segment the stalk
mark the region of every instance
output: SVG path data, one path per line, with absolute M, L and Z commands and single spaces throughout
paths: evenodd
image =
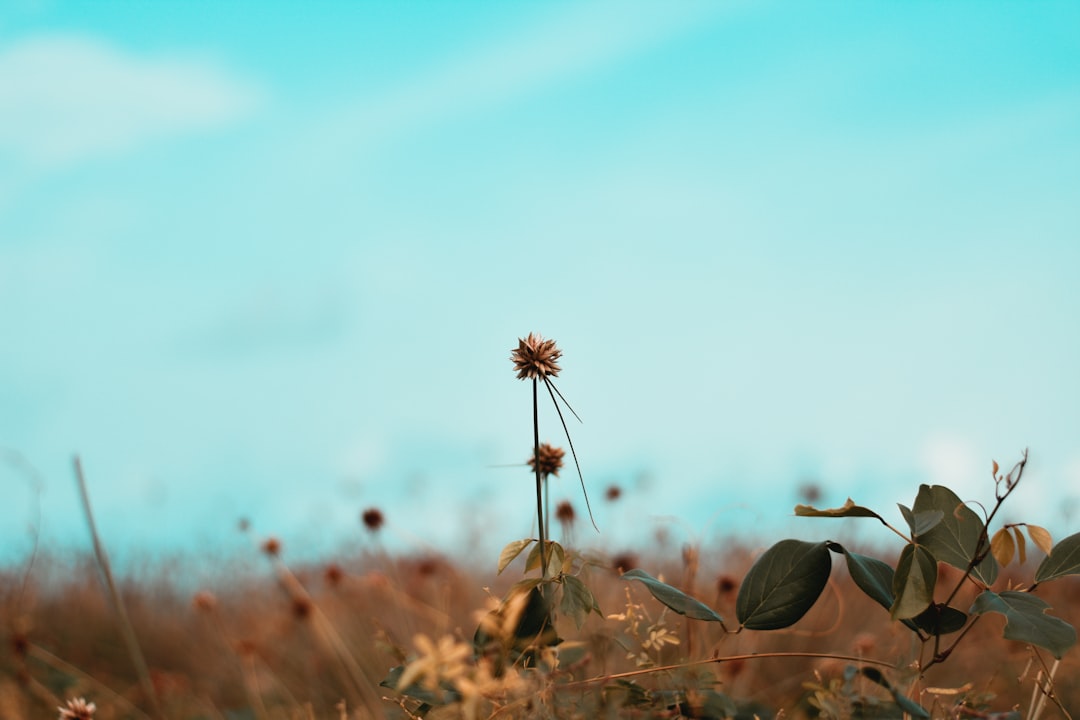
M 540 461 L 540 450 L 538 420 L 538 402 L 537 379 L 533 377 L 533 418 L 534 440 L 534 462 L 539 536 L 541 565 L 542 572 L 541 577 L 546 580 L 548 575 L 548 566 L 546 554 L 546 535 L 544 523 L 543 498 L 543 485 Z

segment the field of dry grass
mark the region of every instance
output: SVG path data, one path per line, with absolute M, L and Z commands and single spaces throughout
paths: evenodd
M 470 566 L 439 556 L 392 556 L 372 550 L 318 564 L 289 566 L 287 549 L 271 545 L 220 567 L 206 587 L 193 587 L 191 577 L 208 575 L 193 559 L 149 566 L 136 577 L 119 577 L 118 585 L 148 667 L 153 690 L 165 718 L 291 718 L 406 717 L 423 709 L 382 684 L 391 668 L 417 659 L 416 635 L 471 644 L 480 617 L 521 573 L 520 561 L 496 577 L 493 560 Z M 655 699 L 688 686 L 710 687 L 737 701 L 744 716 L 816 717 L 813 683 L 824 698 L 836 696 L 841 713 L 852 711 L 850 696 L 887 697 L 879 687 L 859 676 L 849 683 L 845 701 L 841 678 L 852 661 L 831 658 L 777 657 L 724 660 L 753 653 L 822 653 L 882 660 L 901 669 L 889 672 L 894 681 L 905 682 L 904 665 L 919 656 L 914 636 L 856 588 L 839 568 L 824 595 L 803 620 L 790 630 L 725 634 L 716 624 L 689 620 L 667 611 L 638 583 L 621 580 L 616 565 L 636 565 L 699 598 L 726 618 L 732 616 L 738 585 L 759 549 L 731 545 L 684 549 L 665 558 L 584 552 L 596 562 L 581 573 L 606 617 L 591 615 L 580 629 L 563 616 L 557 629 L 568 649 L 558 668 L 517 688 L 514 703 L 485 700 L 475 708 L 477 717 L 676 717 L 678 712 L 651 706 L 632 707 L 626 693 L 653 690 Z M 154 705 L 142 687 L 93 558 L 40 558 L 27 579 L 20 567 L 0 575 L 0 618 L 8 638 L 0 661 L 0 717 L 9 720 L 56 717 L 56 707 L 72 696 L 94 701 L 97 719 L 155 716 Z M 995 615 L 975 628 L 946 663 L 933 667 L 915 696 L 936 714 L 977 716 L 984 711 L 1028 710 L 1038 668 L 1028 647 L 1001 638 L 1002 619 Z M 1080 579 L 1072 577 L 1048 585 L 1039 592 L 1067 622 L 1080 624 Z M 1080 666 L 1074 649 L 1064 657 L 1054 689 L 1072 716 L 1080 709 Z M 631 632 L 625 616 L 629 601 L 670 641 L 655 643 Z M 461 704 L 431 713 L 428 717 L 460 716 Z M 673 670 L 648 670 L 689 661 L 707 661 Z M 640 670 L 648 671 L 619 681 L 612 675 Z M 946 712 L 964 698 L 969 709 Z M 1054 717 L 1062 711 L 1050 705 L 1043 716 Z M 1018 577 L 1030 577 L 1030 569 L 1012 569 Z

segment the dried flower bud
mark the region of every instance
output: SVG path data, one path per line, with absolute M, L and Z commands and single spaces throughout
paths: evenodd
M 555 514 L 557 519 L 564 525 L 569 525 L 573 523 L 575 519 L 575 512 L 572 504 L 568 501 L 562 501 L 557 505 Z
M 275 537 L 269 537 L 261 545 L 262 552 L 271 557 L 277 557 L 281 551 L 281 542 Z
M 385 521 L 383 513 L 378 508 L 370 508 L 363 511 L 361 518 L 364 525 L 370 532 L 374 533 L 380 530 Z
M 192 597 L 192 604 L 195 609 L 201 612 L 211 612 L 217 608 L 217 599 L 210 591 L 199 591 Z
M 541 476 L 545 476 L 553 475 L 558 476 L 559 471 L 563 465 L 564 450 L 546 443 L 539 445 L 539 452 L 529 457 L 528 464 L 535 473 L 537 462 L 537 455 L 539 460 L 539 468 Z
M 530 333 L 526 339 L 519 339 L 519 347 L 513 351 L 511 356 L 518 379 L 543 379 L 549 376 L 553 377 L 557 376 L 560 369 L 556 361 L 561 357 L 562 352 L 557 348 L 554 340 L 545 340 L 538 334 Z

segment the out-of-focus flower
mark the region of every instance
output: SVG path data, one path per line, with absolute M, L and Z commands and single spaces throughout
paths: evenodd
M 538 452 L 529 457 L 528 464 L 535 472 L 537 465 L 537 456 L 538 454 L 540 474 L 545 477 L 551 475 L 558 476 L 559 471 L 563 465 L 563 460 L 565 453 L 563 449 L 551 445 L 547 443 L 544 443 L 539 446 Z
M 468 668 L 464 660 L 472 655 L 472 646 L 457 640 L 452 635 L 444 635 L 436 643 L 425 634 L 417 634 L 414 638 L 414 643 L 421 655 L 406 667 L 397 684 L 398 690 L 402 690 L 419 681 L 422 686 L 430 690 L 436 690 L 442 681 L 452 681 L 465 674 Z
M 88 703 L 83 697 L 66 700 L 66 706 L 58 706 L 59 714 L 59 720 L 91 720 L 96 710 L 96 706 L 93 702 Z

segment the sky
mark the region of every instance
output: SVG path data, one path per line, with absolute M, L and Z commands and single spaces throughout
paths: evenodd
M 71 464 L 80 455 L 103 540 L 117 553 L 244 553 L 236 522 L 248 518 L 257 538 L 275 534 L 295 557 L 372 546 L 358 516 L 376 506 L 388 519 L 380 541 L 393 550 L 484 556 L 533 531 L 531 386 L 515 378 L 508 354 L 529 331 L 555 339 L 564 353 L 557 385 L 581 418 L 568 423 L 600 532 L 579 521 L 575 540 L 608 548 L 654 546 L 661 530 L 675 543 L 729 536 L 840 536 L 845 523 L 791 518 L 805 485 L 820 487 L 819 506 L 838 506 L 849 496 L 901 523 L 895 503 L 911 504 L 920 483 L 946 484 L 967 500 L 993 503 L 992 460 L 1008 469 L 1030 447 L 1031 463 L 1001 518 L 1043 524 L 1059 537 L 1076 531 L 1080 476 L 1080 7 L 1074 3 L 575 2 L 505 3 L 65 2 L 17 0 L 0 9 L 0 474 L 3 558 L 24 558 L 37 536 L 46 549 L 90 547 Z M 567 469 L 552 483 L 552 497 L 584 509 L 578 478 Z M 566 445 L 549 402 L 539 412 L 541 440 Z M 616 504 L 603 499 L 611 484 L 625 491 Z

